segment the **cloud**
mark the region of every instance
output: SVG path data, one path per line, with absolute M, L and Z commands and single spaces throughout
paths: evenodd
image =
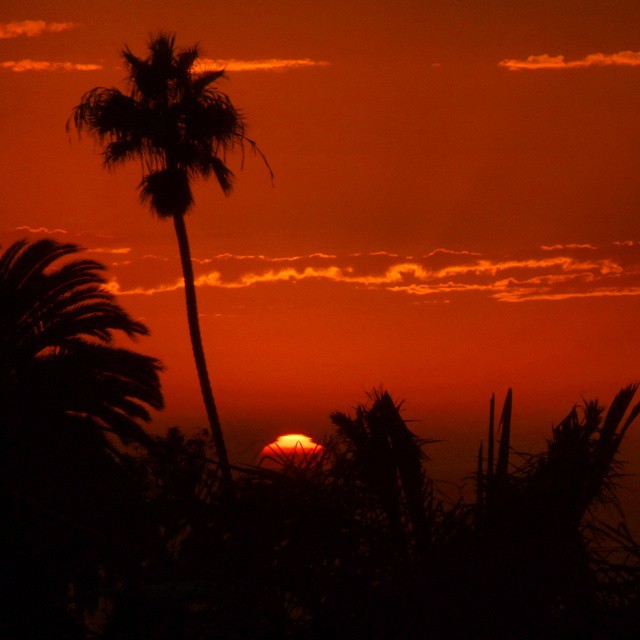
M 27 20 L 23 21 L 15 21 L 4 23 L 0 23 L 0 39 L 8 39 L 23 36 L 31 37 L 40 35 L 44 33 L 58 33 L 79 26 L 79 23 L 67 22 L 46 22 L 42 20 Z
M 559 268 L 563 270 L 598 270 L 602 273 L 609 273 L 623 269 L 614 262 L 606 259 L 592 262 L 581 262 L 567 256 L 541 259 L 513 260 L 492 261 L 488 260 L 479 260 L 474 263 L 450 266 L 437 271 L 437 277 L 446 277 L 464 274 L 484 274 L 495 275 L 500 272 L 510 270 Z
M 227 253 L 220 254 L 207 258 L 200 259 L 198 258 L 192 258 L 192 261 L 199 264 L 207 264 L 219 260 L 250 260 L 268 262 L 292 262 L 315 258 L 324 259 L 334 259 L 338 256 L 331 254 L 327 254 L 319 252 L 305 255 L 278 257 L 269 257 L 261 254 L 255 255 L 242 255 Z
M 275 71 L 280 72 L 293 69 L 329 66 L 330 63 L 326 61 L 317 61 L 306 58 L 304 59 L 270 59 L 250 60 L 199 58 L 194 67 L 194 71 L 199 72 L 224 69 L 229 72 L 256 71 Z
M 105 285 L 103 285 L 106 290 L 116 295 L 143 295 L 150 296 L 159 293 L 164 293 L 178 290 L 185 287 L 183 279 L 178 280 L 172 284 L 163 284 L 153 287 L 136 287 L 129 289 L 123 289 L 116 278 L 114 278 Z
M 355 253 L 349 254 L 349 257 L 360 257 L 364 256 L 373 257 L 381 257 L 400 258 L 399 254 L 385 251 L 376 251 L 364 253 L 359 252 Z
M 85 251 L 93 253 L 116 254 L 117 255 L 127 254 L 131 252 L 131 247 L 117 247 L 115 248 L 94 248 L 88 249 Z
M 570 249 L 578 249 L 597 250 L 597 247 L 590 244 L 580 244 L 571 243 L 567 244 L 556 244 L 548 246 L 543 244 L 540 248 L 544 251 L 552 251 Z
M 524 292 L 516 290 L 496 293 L 494 297 L 498 300 L 504 302 L 546 301 L 557 301 L 584 298 L 623 297 L 636 296 L 640 296 L 640 287 L 630 287 L 617 289 L 613 288 L 609 289 L 602 289 L 590 291 L 579 291 L 560 293 L 536 293 Z
M 504 67 L 511 71 L 551 69 L 559 70 L 592 67 L 621 66 L 635 67 L 640 65 L 640 52 L 630 51 L 623 51 L 616 53 L 609 54 L 597 53 L 589 54 L 583 58 L 576 60 L 565 60 L 564 55 L 552 56 L 545 54 L 528 56 L 525 60 L 511 59 L 506 59 L 499 62 L 499 66 Z
M 372 290 L 415 299 L 455 302 L 466 296 L 486 297 L 502 303 L 557 301 L 585 298 L 627 297 L 640 295 L 640 244 L 623 241 L 618 243 L 599 246 L 588 244 L 559 244 L 533 248 L 516 258 L 497 255 L 477 259 L 471 251 L 435 250 L 421 259 L 409 259 L 384 251 L 337 256 L 332 254 L 319 253 L 297 256 L 274 257 L 222 254 L 200 262 L 205 265 L 217 259 L 214 269 L 198 274 L 195 280 L 196 287 L 235 290 L 278 286 L 283 287 L 306 282 L 323 282 L 329 285 Z M 152 295 L 166 293 L 183 288 L 183 280 L 176 279 L 165 282 L 152 282 L 160 276 L 147 272 L 145 277 L 153 279 L 146 286 L 123 287 L 116 279 L 109 285 L 111 290 L 122 295 Z M 434 266 L 430 255 L 446 253 L 451 264 Z M 588 259 L 575 253 L 576 249 L 589 252 Z
M 414 283 L 406 285 L 389 287 L 390 291 L 410 294 L 420 296 L 428 296 L 445 293 L 449 294 L 452 293 L 487 291 L 495 290 L 495 286 L 490 284 L 480 285 L 482 284 L 463 284 L 452 282 L 429 284 L 416 284 Z
M 50 229 L 45 227 L 41 227 L 33 228 L 26 225 L 23 225 L 15 228 L 16 231 L 25 231 L 29 233 L 65 234 L 70 233 L 66 230 L 59 228 Z
M 452 250 L 444 248 L 438 248 L 423 256 L 426 257 L 432 257 L 439 254 L 458 255 L 477 256 L 481 256 L 481 253 L 464 250 Z
M 62 62 L 44 61 L 39 61 L 27 59 L 17 61 L 5 61 L 0 63 L 0 68 L 9 69 L 14 72 L 35 71 L 92 71 L 102 69 L 103 65 L 87 63 L 74 63 L 66 61 Z

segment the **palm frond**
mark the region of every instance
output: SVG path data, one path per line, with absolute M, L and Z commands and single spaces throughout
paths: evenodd
M 152 211 L 160 217 L 170 217 L 187 213 L 194 203 L 188 173 L 182 169 L 164 169 L 145 175 L 140 185 L 140 197 L 143 203 L 148 203 Z
M 114 140 L 106 144 L 102 153 L 104 166 L 108 169 L 113 169 L 117 165 L 127 162 L 143 155 L 144 151 L 143 141 L 140 139 L 121 139 L 119 140 Z
M 47 240 L 29 244 L 25 241 L 14 243 L 0 258 L 0 359 L 1 401 L 14 408 L 9 411 L 18 425 L 25 420 L 39 422 L 46 420 L 41 416 L 33 417 L 32 399 L 38 398 L 52 420 L 65 420 L 75 416 L 85 416 L 88 422 L 99 421 L 100 428 L 111 430 L 125 440 L 133 438 L 140 442 L 149 442 L 137 421 L 150 419 L 149 408 L 160 409 L 163 403 L 158 374 L 163 366 L 156 360 L 113 345 L 115 334 L 121 332 L 131 337 L 148 334 L 147 326 L 133 319 L 116 301 L 114 297 L 104 286 L 103 265 L 91 260 L 72 260 L 59 266 L 55 262 L 79 252 L 78 246 Z
M 118 88 L 97 87 L 85 93 L 82 97 L 80 102 L 74 109 L 71 117 L 67 123 L 68 130 L 72 123 L 79 132 L 86 129 L 101 141 L 108 139 L 112 140 L 138 138 L 145 124 L 146 116 L 143 106 L 134 97 L 124 94 Z
M 227 196 L 231 194 L 235 177 L 233 173 L 225 163 L 218 157 L 207 154 L 200 159 L 191 163 L 190 169 L 193 176 L 207 178 L 213 173 L 217 181 L 223 192 Z
M 200 56 L 200 48 L 198 44 L 192 46 L 181 50 L 176 53 L 174 63 L 178 83 L 188 87 L 192 82 L 191 77 L 193 65 Z
M 226 75 L 224 69 L 218 70 L 209 70 L 198 73 L 196 77 L 192 78 L 191 93 L 193 96 L 197 97 L 201 96 L 205 89 L 210 85 L 225 77 Z

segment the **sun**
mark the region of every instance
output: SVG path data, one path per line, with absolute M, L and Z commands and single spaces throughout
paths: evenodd
M 306 465 L 318 459 L 322 454 L 324 447 L 319 444 L 314 442 L 311 437 L 304 434 L 296 433 L 278 436 L 277 440 L 265 446 L 260 453 L 260 464 L 264 466 L 292 466 L 290 465 L 301 466 Z

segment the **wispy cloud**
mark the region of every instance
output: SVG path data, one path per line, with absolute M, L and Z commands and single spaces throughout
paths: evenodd
M 584 244 L 570 243 L 567 244 L 542 245 L 541 248 L 544 251 L 561 251 L 567 249 L 576 249 L 597 250 L 597 247 L 590 244 Z
M 118 255 L 129 254 L 133 250 L 129 247 L 116 247 L 114 248 L 103 247 L 97 248 L 87 249 L 87 252 L 93 253 L 112 254 Z
M 312 60 L 307 58 L 301 59 L 266 59 L 252 60 L 222 59 L 200 58 L 193 69 L 197 72 L 202 72 L 213 69 L 215 70 L 224 69 L 230 72 L 255 71 L 275 71 L 280 72 L 294 69 L 329 66 L 330 62 Z
M 21 36 L 25 36 L 29 37 L 38 36 L 44 33 L 59 33 L 73 28 L 79 26 L 79 23 L 67 22 L 48 22 L 41 20 L 25 20 L 23 21 L 16 21 L 0 23 L 0 39 L 9 39 Z
M 88 63 L 75 63 L 66 61 L 60 62 L 25 59 L 17 61 L 4 61 L 0 63 L 0 68 L 8 69 L 14 72 L 35 71 L 92 71 L 102 69 L 103 65 Z
M 69 233 L 66 229 L 56 228 L 51 229 L 44 227 L 40 227 L 34 228 L 26 225 L 22 225 L 15 228 L 16 231 L 24 231 L 35 234 L 39 233 L 56 234 L 67 234 Z
M 621 297 L 640 296 L 640 287 L 597 289 L 590 291 L 577 291 L 560 293 L 544 292 L 539 293 L 514 290 L 510 291 L 497 292 L 494 296 L 497 300 L 505 302 L 544 301 L 556 301 L 585 298 Z
M 147 296 L 174 291 L 184 288 L 184 281 L 181 279 L 172 284 L 162 284 L 151 287 L 137 287 L 125 289 L 122 288 L 117 278 L 113 278 L 103 287 L 107 290 L 116 295 L 143 295 Z
M 431 251 L 423 257 L 432 257 L 440 254 L 453 255 L 480 256 L 481 256 L 481 253 L 465 250 L 452 250 L 444 248 L 438 248 Z
M 496 256 L 479 258 L 470 250 L 435 250 L 417 259 L 383 251 L 343 255 L 319 253 L 298 256 L 268 257 L 257 255 L 221 254 L 202 261 L 195 282 L 197 287 L 236 290 L 316 282 L 331 285 L 381 291 L 426 301 L 453 302 L 465 296 L 484 296 L 503 303 L 557 301 L 575 299 L 625 297 L 640 295 L 640 244 L 628 240 L 599 246 L 588 244 L 559 244 L 532 248 L 529 252 L 514 257 Z M 176 278 L 163 281 L 160 275 L 146 272 L 144 287 L 136 282 L 134 269 L 121 262 L 122 270 L 108 287 L 120 295 L 151 295 L 167 293 L 183 288 L 183 281 Z M 132 285 L 120 285 L 121 277 Z
M 374 251 L 372 252 L 362 253 L 360 252 L 349 254 L 350 257 L 360 257 L 364 256 L 373 257 L 385 257 L 396 258 L 400 257 L 399 254 L 385 251 Z
M 269 257 L 261 254 L 253 255 L 241 255 L 229 253 L 218 254 L 209 258 L 192 258 L 192 261 L 199 264 L 207 264 L 221 260 L 231 260 L 273 262 L 294 262 L 303 260 L 316 258 L 323 259 L 336 259 L 336 255 L 318 252 L 306 255 L 275 257 Z
M 479 260 L 473 263 L 449 266 L 438 271 L 435 275 L 440 278 L 466 274 L 480 275 L 485 274 L 494 276 L 501 272 L 517 270 L 539 270 L 555 268 L 565 271 L 584 271 L 597 270 L 603 273 L 622 272 L 622 267 L 611 260 L 605 259 L 589 262 L 576 260 L 568 256 L 559 256 L 554 258 L 515 260 Z
M 511 71 L 552 69 L 553 70 L 576 69 L 590 67 L 624 66 L 631 67 L 640 66 L 640 51 L 623 51 L 616 53 L 609 54 L 597 53 L 589 54 L 578 60 L 566 60 L 564 55 L 553 56 L 546 54 L 532 55 L 523 60 L 515 59 L 506 59 L 499 62 L 499 66 L 504 67 Z

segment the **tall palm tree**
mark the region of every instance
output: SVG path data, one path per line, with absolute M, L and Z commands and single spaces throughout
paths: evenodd
M 214 83 L 223 76 L 224 70 L 197 72 L 194 66 L 199 56 L 199 46 L 181 49 L 176 48 L 174 35 L 161 32 L 150 39 L 147 58 L 136 57 L 126 45 L 122 52 L 123 63 L 128 75 L 126 93 L 116 88 L 97 87 L 85 93 L 69 121 L 80 132 L 87 129 L 103 146 L 104 166 L 109 169 L 130 160 L 141 160 L 143 175 L 139 186 L 141 198 L 159 218 L 172 218 L 178 242 L 183 272 L 189 332 L 201 390 L 220 465 L 223 485 L 229 492 L 232 488 L 231 471 L 219 417 L 208 373 L 199 323 L 192 262 L 184 217 L 194 204 L 191 187 L 192 179 L 214 176 L 225 194 L 231 191 L 234 175 L 225 163 L 226 153 L 247 142 L 256 150 L 254 142 L 246 137 L 244 120 L 227 95 L 218 90 Z

